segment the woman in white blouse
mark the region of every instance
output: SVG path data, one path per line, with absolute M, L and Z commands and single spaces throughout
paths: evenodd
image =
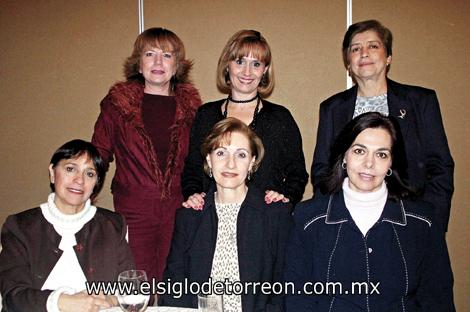
M 49 170 L 52 193 L 48 197 L 47 202 L 37 207 L 8 217 L 3 227 L 1 235 L 2 251 L 0 255 L 0 289 L 3 299 L 3 311 L 97 311 L 111 306 L 110 301 L 102 294 L 90 294 L 86 292 L 86 282 L 97 281 L 116 281 L 120 272 L 134 267 L 134 262 L 126 240 L 126 225 L 124 219 L 118 214 L 91 204 L 101 189 L 105 176 L 105 169 L 103 161 L 92 144 L 81 140 L 73 140 L 66 143 L 55 152 L 50 163 Z
M 265 311 L 279 310 L 282 305 L 282 296 L 262 294 L 249 286 L 250 282 L 263 282 L 272 283 L 280 281 L 283 264 L 285 245 L 291 225 L 290 204 L 279 201 L 267 205 L 264 199 L 264 193 L 246 183 L 259 166 L 264 154 L 263 144 L 252 129 L 236 118 L 226 118 L 216 124 L 201 147 L 201 152 L 205 159 L 205 173 L 215 180 L 216 189 L 207 193 L 203 210 L 180 209 L 177 214 L 174 236 L 164 277 L 174 283 L 185 280 L 201 285 L 205 282 L 212 284 L 219 282 L 224 284 L 223 295 L 224 311 Z M 194 287 L 192 293 L 166 295 L 161 298 L 162 305 L 197 307 L 197 294 Z M 241 295 L 236 289 L 239 285 L 248 286 Z

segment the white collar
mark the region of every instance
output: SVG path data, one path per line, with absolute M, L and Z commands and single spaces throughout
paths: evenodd
M 48 195 L 48 202 L 40 205 L 42 213 L 46 220 L 53 225 L 55 230 L 62 238 L 59 248 L 63 250 L 66 247 L 76 245 L 75 234 L 88 222 L 93 218 L 96 212 L 96 207 L 92 205 L 89 199 L 87 200 L 83 209 L 78 214 L 69 215 L 62 213 L 56 206 L 54 201 L 55 197 L 55 192 Z
M 345 199 L 365 207 L 370 206 L 374 206 L 379 201 L 383 201 L 384 198 L 387 198 L 388 194 L 388 189 L 384 180 L 380 188 L 376 191 L 364 193 L 355 191 L 349 187 L 349 179 L 350 178 L 346 177 L 343 182 L 342 188 Z

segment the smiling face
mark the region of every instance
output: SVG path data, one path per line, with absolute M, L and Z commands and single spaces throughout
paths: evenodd
M 392 57 L 387 55 L 386 49 L 380 38 L 376 32 L 372 30 L 369 30 L 364 32 L 356 34 L 352 39 L 348 52 L 348 60 L 350 73 L 356 80 L 365 81 L 370 79 L 375 80 L 386 79 L 387 65 L 391 63 Z
M 55 193 L 55 204 L 60 211 L 67 214 L 72 214 L 77 213 L 82 210 L 86 202 L 90 197 L 97 182 L 97 174 L 93 163 L 90 157 L 85 153 L 78 157 L 74 158 L 60 160 L 54 168 L 52 164 L 49 166 L 50 180 L 54 185 Z
M 256 58 L 250 53 L 249 55 L 229 62 L 228 71 L 230 79 L 231 93 L 233 98 L 237 100 L 242 100 L 254 97 L 258 91 L 258 87 L 263 76 L 263 75 L 268 69 L 265 64 Z
M 249 140 L 245 135 L 238 132 L 233 132 L 231 135 L 221 142 L 221 146 L 213 150 L 206 158 L 207 164 L 211 168 L 214 179 L 216 183 L 218 192 L 220 192 L 228 189 L 233 190 L 241 195 L 244 193 L 246 185 L 245 182 L 249 171 L 251 171 L 255 158 L 251 153 Z
M 369 128 L 364 130 L 358 135 L 353 143 L 346 153 L 345 158 L 347 174 L 349 178 L 349 187 L 353 190 L 359 192 L 372 192 L 378 190 L 381 186 L 386 174 L 392 163 L 392 157 L 391 153 L 392 147 L 392 139 L 388 131 L 382 128 Z
M 142 54 L 140 58 L 140 69 L 139 71 L 143 76 L 145 80 L 145 92 L 151 94 L 168 95 L 170 88 L 170 81 L 172 77 L 176 72 L 176 56 L 170 51 L 164 51 L 156 47 L 147 47 Z

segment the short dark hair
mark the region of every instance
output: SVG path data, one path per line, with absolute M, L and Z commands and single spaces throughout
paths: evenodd
M 96 197 L 100 191 L 103 185 L 105 179 L 106 171 L 106 166 L 98 151 L 92 143 L 82 140 L 78 139 L 74 139 L 66 143 L 57 149 L 52 156 L 50 163 L 53 168 L 63 159 L 68 159 L 77 158 L 85 154 L 91 159 L 95 168 L 97 175 L 97 181 L 90 198 L 93 201 Z M 53 183 L 50 183 L 51 190 L 54 192 L 55 188 Z
M 250 150 L 251 154 L 256 157 L 256 158 L 251 171 L 253 173 L 257 170 L 264 156 L 264 147 L 262 141 L 252 129 L 240 120 L 232 117 L 228 117 L 215 124 L 207 137 L 206 137 L 201 146 L 201 153 L 204 158 L 204 170 L 207 175 L 209 172 L 209 168 L 206 160 L 206 156 L 229 140 L 232 133 L 239 133 L 245 135 L 249 142 Z
M 139 72 L 140 68 L 140 58 L 147 48 L 152 47 L 156 47 L 165 51 L 174 53 L 176 60 L 176 73 L 171 79 L 170 83 L 172 88 L 179 83 L 185 83 L 189 82 L 189 74 L 193 63 L 185 58 L 185 48 L 181 39 L 174 33 L 170 30 L 159 27 L 154 28 L 150 28 L 141 33 L 135 40 L 133 52 L 126 60 L 124 64 L 124 74 L 127 80 L 136 80 L 144 82 L 143 75 Z
M 348 53 L 351 42 L 354 36 L 360 33 L 370 30 L 376 32 L 386 49 L 387 56 L 392 56 L 392 49 L 393 37 L 391 31 L 376 20 L 367 20 L 352 24 L 348 29 L 344 36 L 342 47 L 342 51 L 343 61 L 346 68 L 347 68 L 349 64 L 348 59 Z M 388 71 L 390 66 L 387 66 L 387 73 Z
M 346 154 L 358 135 L 363 131 L 370 128 L 375 129 L 379 128 L 387 131 L 391 135 L 392 147 L 391 152 L 392 156 L 391 175 L 385 177 L 390 198 L 399 199 L 414 195 L 414 190 L 404 183 L 402 179 L 406 178 L 407 163 L 404 149 L 404 145 L 398 123 L 394 119 L 375 112 L 370 112 L 358 116 L 352 120 L 344 127 L 335 140 L 331 150 L 328 174 L 320 180 L 320 191 L 325 194 L 332 194 L 341 190 L 343 181 L 347 175 L 346 170 L 341 167 Z
M 257 30 L 240 30 L 231 37 L 226 44 L 218 61 L 217 74 L 217 86 L 220 91 L 224 93 L 230 93 L 231 88 L 230 83 L 230 78 L 228 72 L 228 67 L 230 62 L 241 58 L 247 56 L 252 52 L 255 58 L 264 63 L 268 68 L 268 69 L 261 80 L 258 87 L 258 92 L 262 98 L 269 96 L 272 92 L 274 88 L 274 71 L 272 61 L 271 49 L 265 38 Z

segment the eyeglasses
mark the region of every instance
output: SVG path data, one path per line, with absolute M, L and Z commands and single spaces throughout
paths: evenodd
M 367 41 L 365 45 L 369 51 L 370 50 L 375 51 L 380 49 L 384 45 L 379 41 Z M 351 44 L 348 49 L 349 53 L 356 54 L 360 53 L 363 51 L 364 45 L 361 43 L 354 43 L 356 44 Z

